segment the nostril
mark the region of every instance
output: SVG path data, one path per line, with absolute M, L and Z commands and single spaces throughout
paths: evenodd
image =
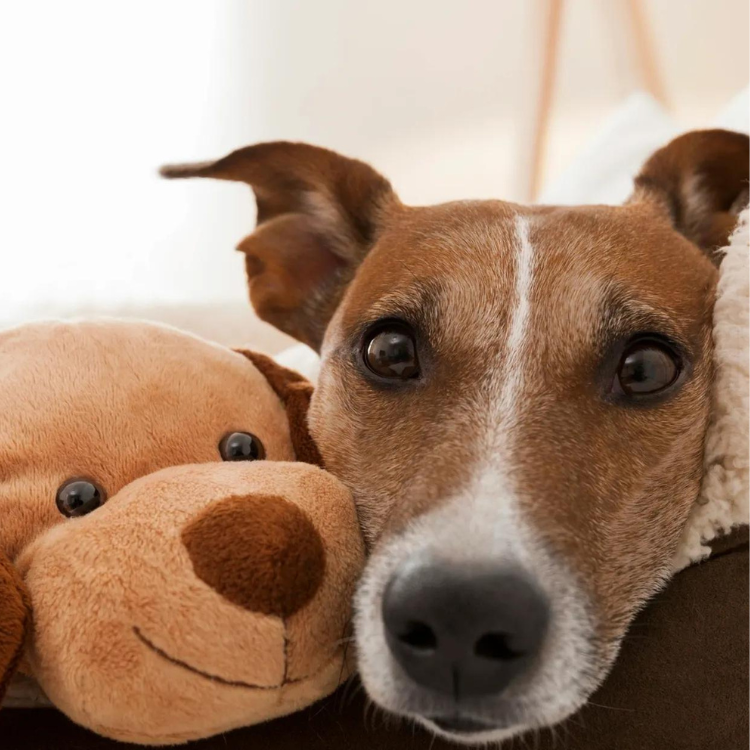
M 524 656 L 523 652 L 512 648 L 509 642 L 509 636 L 501 632 L 490 632 L 481 636 L 476 642 L 474 646 L 474 654 L 479 657 L 485 659 L 499 661 L 510 661 Z
M 425 652 L 429 652 L 434 651 L 437 647 L 437 638 L 432 628 L 425 623 L 417 621 L 410 621 L 405 624 L 404 630 L 397 635 L 398 640 L 413 649 Z
M 500 695 L 516 677 L 532 669 L 545 639 L 549 610 L 546 598 L 522 572 L 492 564 L 464 564 L 413 559 L 405 563 L 394 572 L 384 588 L 381 613 L 386 642 L 395 664 L 418 686 L 457 698 L 459 689 L 461 697 Z

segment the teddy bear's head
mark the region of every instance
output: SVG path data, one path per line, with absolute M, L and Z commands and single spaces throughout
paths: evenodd
M 175 743 L 291 712 L 331 691 L 347 673 L 346 648 L 350 597 L 363 560 L 362 544 L 351 496 L 339 482 L 320 468 L 294 459 L 317 456 L 303 423 L 311 388 L 305 381 L 259 355 L 243 355 L 168 328 L 142 323 L 100 321 L 28 325 L 0 335 L 0 610 L 0 692 L 15 667 L 33 676 L 54 704 L 78 722 L 113 738 L 153 744 Z

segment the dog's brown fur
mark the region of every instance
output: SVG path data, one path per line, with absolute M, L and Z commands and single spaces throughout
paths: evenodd
M 461 495 L 494 449 L 491 436 L 503 432 L 498 454 L 524 516 L 544 545 L 574 570 L 595 609 L 597 669 L 606 670 L 634 613 L 665 579 L 687 515 L 698 494 L 711 379 L 711 316 L 717 275 L 714 250 L 724 244 L 748 187 L 748 138 L 722 130 L 684 135 L 652 157 L 638 177 L 633 198 L 624 207 L 524 207 L 498 201 L 461 202 L 423 208 L 402 206 L 384 178 L 363 164 L 303 144 L 275 143 L 243 149 L 215 163 L 163 169 L 166 177 L 204 176 L 248 182 L 257 193 L 260 228 L 238 246 L 246 254 L 252 302 L 260 316 L 323 352 L 323 364 L 310 415 L 311 428 L 327 466 L 353 490 L 371 550 L 382 551 L 413 522 Z M 619 345 L 638 332 L 660 333 L 680 345 L 685 366 L 681 382 L 668 396 L 647 406 L 622 404 L 609 396 Z M 366 325 L 384 318 L 406 319 L 416 332 L 423 377 L 391 388 L 373 383 L 359 360 Z M 519 221 L 535 251 L 520 365 L 508 354 L 517 299 Z M 506 379 L 519 378 L 512 390 L 512 417 L 493 412 Z

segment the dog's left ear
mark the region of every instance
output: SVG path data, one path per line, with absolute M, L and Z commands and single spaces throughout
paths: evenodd
M 676 230 L 705 251 L 716 264 L 719 260 L 714 251 L 724 246 L 736 224 L 738 215 L 748 202 L 748 187 L 750 163 L 750 140 L 747 135 L 723 130 L 692 131 L 675 139 L 650 157 L 635 180 L 635 191 L 629 202 L 649 201 L 659 206 L 669 217 Z
M 297 460 L 303 462 L 323 466 L 322 458 L 308 429 L 307 418 L 310 402 L 314 389 L 311 383 L 301 375 L 280 365 L 266 355 L 242 349 L 234 350 L 249 359 L 264 376 L 285 407 L 289 423 L 290 435 Z

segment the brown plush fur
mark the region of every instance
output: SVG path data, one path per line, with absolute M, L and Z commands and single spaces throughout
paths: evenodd
M 29 325 L 0 334 L 0 560 L 11 560 L 0 567 L 0 651 L 4 681 L 25 638 L 25 587 L 33 609 L 34 628 L 19 667 L 38 681 L 51 700 L 74 720 L 112 738 L 150 744 L 178 743 L 293 711 L 332 691 L 349 669 L 341 641 L 349 622 L 349 602 L 364 556 L 351 494 L 331 475 L 306 463 L 285 463 L 295 458 L 284 405 L 249 358 L 172 329 L 143 323 L 96 321 Z M 103 506 L 81 518 L 63 518 L 55 504 L 56 489 L 71 477 L 94 479 L 107 498 Z M 250 432 L 262 442 L 268 461 L 222 462 L 218 445 L 232 431 Z M 304 570 L 305 581 L 292 581 L 284 555 L 303 540 L 294 571 Z M 258 572 L 270 606 L 255 607 L 265 596 L 251 590 Z M 257 553 L 268 524 L 263 560 Z M 274 580 L 267 567 L 276 564 L 279 577 Z M 224 574 L 236 566 L 235 579 Z M 292 583 L 289 594 L 277 589 Z
M 20 661 L 31 626 L 31 605 L 26 588 L 15 568 L 0 550 L 0 704 L 5 694 L 11 679 Z
M 281 366 L 268 356 L 255 352 L 239 349 L 237 351 L 250 359 L 267 380 L 281 400 L 286 409 L 290 427 L 290 436 L 298 460 L 317 465 L 323 466 L 322 458 L 308 428 L 307 418 L 313 389 L 310 383 L 297 373 Z
M 320 536 L 306 515 L 295 506 L 279 496 L 254 495 L 247 497 L 232 497 L 215 504 L 199 515 L 183 529 L 182 539 L 191 558 L 196 575 L 227 599 L 249 611 L 286 618 L 300 610 L 312 600 L 323 581 L 325 570 L 325 550 Z

